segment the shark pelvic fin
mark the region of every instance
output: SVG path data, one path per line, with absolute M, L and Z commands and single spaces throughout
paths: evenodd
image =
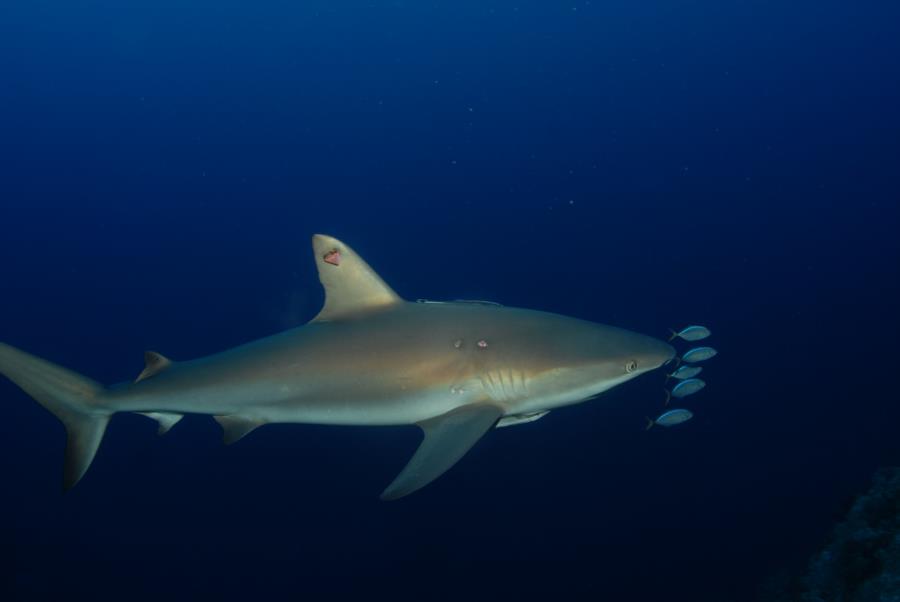
M 223 443 L 228 444 L 236 442 L 263 424 L 264 422 L 231 415 L 225 416 L 214 416 L 214 418 L 223 429 Z
M 457 408 L 447 413 L 424 421 L 418 424 L 424 433 L 424 437 L 417 450 L 406 466 L 381 495 L 381 500 L 394 500 L 412 493 L 433 481 L 454 465 L 484 434 L 494 426 L 503 414 L 503 409 L 492 403 L 483 402 Z
M 325 291 L 325 304 L 313 322 L 334 320 L 391 306 L 402 302 L 401 298 L 388 286 L 368 264 L 347 245 L 336 239 L 325 235 L 316 234 L 312 241 L 315 259 L 320 281 Z
M 170 367 L 174 363 L 164 356 L 156 352 L 150 351 L 145 351 L 144 355 L 145 363 L 145 367 L 134 381 L 136 383 L 156 375 Z

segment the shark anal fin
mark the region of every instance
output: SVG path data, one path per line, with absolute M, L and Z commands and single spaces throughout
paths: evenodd
M 164 435 L 178 422 L 183 418 L 182 414 L 155 412 L 147 412 L 139 414 L 157 421 L 159 425 L 158 431 L 158 435 Z
M 325 304 L 313 321 L 327 321 L 339 319 L 399 304 L 402 300 L 379 276 L 367 263 L 348 246 L 335 238 L 319 234 L 313 237 L 313 247 L 319 278 L 325 292 Z
M 444 414 L 419 423 L 424 433 L 424 437 L 417 450 L 406 466 L 381 495 L 381 500 L 394 500 L 407 495 L 425 486 L 437 478 L 450 468 L 489 430 L 494 426 L 503 414 L 503 409 L 492 403 L 483 402 L 460 407 Z
M 225 444 L 230 444 L 239 440 L 258 427 L 265 423 L 261 421 L 245 418 L 237 416 L 227 415 L 225 416 L 214 416 L 214 418 L 223 429 L 223 440 Z
M 171 366 L 173 362 L 164 356 L 156 352 L 150 351 L 144 352 L 145 366 L 143 370 L 134 381 L 136 383 L 156 375 Z

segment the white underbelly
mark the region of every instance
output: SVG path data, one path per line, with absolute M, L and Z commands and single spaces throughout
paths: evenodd
M 246 408 L 246 413 L 266 422 L 372 426 L 413 424 L 445 413 L 473 401 L 475 396 L 442 387 L 413 393 L 401 391 L 395 396 L 381 396 L 341 399 L 334 398 L 318 401 L 305 397 Z

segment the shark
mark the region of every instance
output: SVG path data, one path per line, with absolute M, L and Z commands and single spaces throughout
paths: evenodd
M 163 435 L 186 414 L 211 415 L 222 426 L 224 442 L 232 444 L 264 424 L 293 423 L 366 426 L 418 425 L 424 436 L 408 463 L 380 495 L 383 500 L 395 500 L 423 488 L 454 466 L 489 430 L 532 422 L 559 408 L 583 402 L 672 361 L 676 351 L 665 341 L 622 329 L 557 314 L 484 302 L 404 300 L 348 245 L 333 237 L 316 234 L 311 243 L 325 298 L 323 307 L 310 323 L 215 354 L 187 361 L 174 361 L 154 351 L 144 352 L 144 368 L 134 381 L 107 386 L 4 343 L 0 343 L 0 372 L 63 422 L 67 433 L 62 488 L 67 491 L 83 477 L 93 460 L 112 415 L 123 412 L 139 413 L 156 420 Z

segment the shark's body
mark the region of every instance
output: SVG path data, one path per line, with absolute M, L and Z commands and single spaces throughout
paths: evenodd
M 327 302 L 318 316 L 308 325 L 194 361 L 174 363 L 155 353 L 146 354 L 147 366 L 136 382 L 105 388 L 91 380 L 0 343 L 0 370 L 65 422 L 69 437 L 64 485 L 73 486 L 89 467 L 111 414 L 118 412 L 139 412 L 158 419 L 163 433 L 185 413 L 213 414 L 223 427 L 226 441 L 234 441 L 265 423 L 304 423 L 358 425 L 420 425 L 426 437 L 413 459 L 382 496 L 387 499 L 399 498 L 423 486 L 447 470 L 490 428 L 534 420 L 552 409 L 582 401 L 669 361 L 675 353 L 667 343 L 623 330 L 547 313 L 474 302 L 414 303 L 403 301 L 347 246 L 333 238 L 317 235 L 313 245 Z

